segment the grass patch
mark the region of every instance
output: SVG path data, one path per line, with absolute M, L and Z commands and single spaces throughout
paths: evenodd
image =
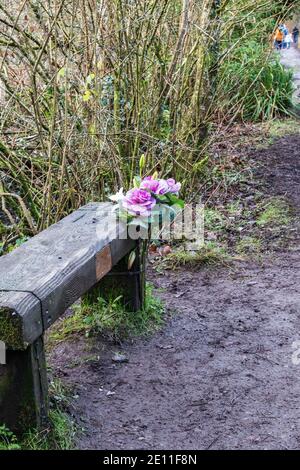
M 197 251 L 188 251 L 183 248 L 181 248 L 173 252 L 164 259 L 161 264 L 163 269 L 176 269 L 182 266 L 193 268 L 199 267 L 203 265 L 208 265 L 212 266 L 223 265 L 227 264 L 230 259 L 230 257 L 225 247 L 215 242 L 210 241 L 205 243 L 205 246 Z
M 277 226 L 281 226 L 286 225 L 290 222 L 291 218 L 290 213 L 290 207 L 284 199 L 280 198 L 273 198 L 265 204 L 262 211 L 259 215 L 256 221 L 257 225 L 261 227 L 272 226 L 270 225 Z
M 57 378 L 49 384 L 50 409 L 49 414 L 49 425 L 44 429 L 40 431 L 34 429 L 29 431 L 24 435 L 22 440 L 18 440 L 16 436 L 4 425 L 0 426 L 0 450 L 69 450 L 74 449 L 74 441 L 77 430 L 76 426 L 70 415 L 68 414 L 67 409 L 70 404 L 69 392 L 67 390 Z
M 163 320 L 164 307 L 159 299 L 153 295 L 153 287 L 148 284 L 146 290 L 146 295 L 145 308 L 137 312 L 132 312 L 125 309 L 122 301 L 122 297 L 112 298 L 108 300 L 99 297 L 93 305 L 83 300 L 80 304 L 73 305 L 73 314 L 67 317 L 52 328 L 49 337 L 50 342 L 60 342 L 75 334 L 83 334 L 87 337 L 100 333 L 110 333 L 117 337 L 122 337 L 130 335 L 146 334 L 156 329 L 162 324 Z
M 71 390 L 66 387 L 59 379 L 55 378 L 50 382 L 49 387 L 50 410 L 49 413 L 49 426 L 42 431 L 32 430 L 25 435 L 21 444 L 21 448 L 27 450 L 69 450 L 74 449 L 74 442 L 76 433 L 78 430 L 68 411 L 71 401 Z
M 262 246 L 261 240 L 255 237 L 250 236 L 246 236 L 241 240 L 237 243 L 236 248 L 237 253 L 242 254 L 248 255 L 251 254 L 257 254 L 261 252 Z
M 300 134 L 299 121 L 300 120 L 287 118 L 288 119 L 278 119 L 267 122 L 267 123 L 263 125 L 268 129 L 268 133 L 272 139 L 280 138 L 285 136 L 287 135 L 296 134 Z
M 261 124 L 261 128 L 262 138 L 258 140 L 255 146 L 258 150 L 261 149 L 266 149 L 273 144 L 276 140 L 286 136 L 300 133 L 299 124 L 299 120 L 291 118 L 282 118 L 280 119 L 273 119 Z
M 20 444 L 18 442 L 17 438 L 5 425 L 1 425 L 0 428 L 0 451 L 5 450 L 20 450 L 21 448 Z
M 226 225 L 226 221 L 225 217 L 221 212 L 216 209 L 210 208 L 206 208 L 204 212 L 204 217 L 205 229 L 209 231 L 215 232 L 219 232 L 223 230 Z
M 68 414 L 60 410 L 51 410 L 49 414 L 49 419 L 50 423 L 49 427 L 44 430 L 39 432 L 35 430 L 33 431 L 29 431 L 25 437 L 20 447 L 25 450 L 70 450 L 74 449 L 74 440 L 76 429 L 74 423 L 68 415 Z

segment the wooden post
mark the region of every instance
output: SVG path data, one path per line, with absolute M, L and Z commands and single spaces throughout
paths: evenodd
M 128 269 L 128 261 L 130 254 L 127 255 L 118 262 L 105 277 L 84 296 L 84 299 L 92 303 L 96 302 L 97 298 L 101 297 L 107 300 L 117 298 L 118 296 L 122 296 L 125 308 L 131 311 L 138 311 L 144 307 L 145 297 L 145 277 L 143 272 L 145 265 L 142 259 L 142 254 L 140 244 L 137 244 L 135 251 L 136 256 L 131 269 Z
M 8 350 L 6 354 L 6 365 L 0 365 L 0 424 L 4 424 L 12 431 L 19 435 L 29 429 L 42 427 L 47 424 L 48 406 L 48 389 L 45 357 L 44 350 L 43 337 L 40 337 L 24 351 L 12 351 Z

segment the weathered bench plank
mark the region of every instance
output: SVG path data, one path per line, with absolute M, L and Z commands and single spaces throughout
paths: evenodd
M 115 216 L 112 212 L 112 204 L 102 203 L 89 205 L 80 209 L 30 240 L 13 252 L 0 258 L 0 292 L 14 291 L 30 293 L 41 303 L 42 324 L 43 330 L 47 329 L 63 312 L 92 287 L 137 244 L 131 239 L 115 239 Z M 14 293 L 10 292 L 9 296 L 11 305 L 19 301 L 14 299 Z M 18 348 L 24 348 L 29 344 L 24 335 L 23 344 L 19 344 Z M 2 335 L 0 326 L 0 338 L 6 341 L 6 337 Z M 35 339 L 41 334 L 37 329 Z M 26 314 L 21 317 L 20 321 L 25 319 Z M 122 229 L 126 234 L 125 225 Z

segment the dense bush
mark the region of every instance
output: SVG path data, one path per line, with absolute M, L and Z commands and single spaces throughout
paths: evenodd
M 207 67 L 204 51 L 214 38 L 209 21 L 213 9 L 218 7 L 209 0 L 153 0 L 132 2 L 127 0 L 60 0 L 15 2 L 16 8 L 11 8 L 11 0 L 6 0 L 0 4 L 0 24 L 3 30 L 0 43 L 0 122 L 0 165 L 1 179 L 0 190 L 5 221 L 31 233 L 41 230 L 73 209 L 90 200 L 104 199 L 108 194 L 121 186 L 128 187 L 138 169 L 141 155 L 145 155 L 147 172 L 158 170 L 162 176 L 171 174 L 182 180 L 191 172 L 203 140 L 206 90 L 204 86 Z
M 221 117 L 256 119 L 268 118 L 279 111 L 285 111 L 289 103 L 290 87 L 288 76 L 274 58 L 265 63 L 265 50 L 248 42 L 250 37 L 268 44 L 268 37 L 282 12 L 287 10 L 287 1 L 259 0 L 100 0 L 3 0 L 0 4 L 0 205 L 0 249 L 5 250 L 9 244 L 38 232 L 89 200 L 101 200 L 121 186 L 128 187 L 138 169 L 140 158 L 144 153 L 147 173 L 157 170 L 161 177 L 172 175 L 183 182 L 183 190 L 192 193 L 207 156 L 203 150 L 212 120 Z
M 271 119 L 279 114 L 284 114 L 288 113 L 292 106 L 292 98 L 294 89 L 293 82 L 293 75 L 292 71 L 287 70 L 281 65 L 279 56 L 265 46 L 254 41 L 250 41 L 241 47 L 237 48 L 233 56 L 224 65 L 221 72 L 224 79 L 220 85 L 219 91 L 221 109 L 223 113 L 240 118 L 253 121 Z

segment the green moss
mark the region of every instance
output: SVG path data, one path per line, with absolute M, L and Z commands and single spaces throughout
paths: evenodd
M 6 346 L 12 349 L 23 349 L 24 347 L 21 335 L 22 328 L 21 323 L 21 319 L 16 315 L 13 317 L 10 309 L 6 308 L 0 308 L 0 339 L 5 342 Z

